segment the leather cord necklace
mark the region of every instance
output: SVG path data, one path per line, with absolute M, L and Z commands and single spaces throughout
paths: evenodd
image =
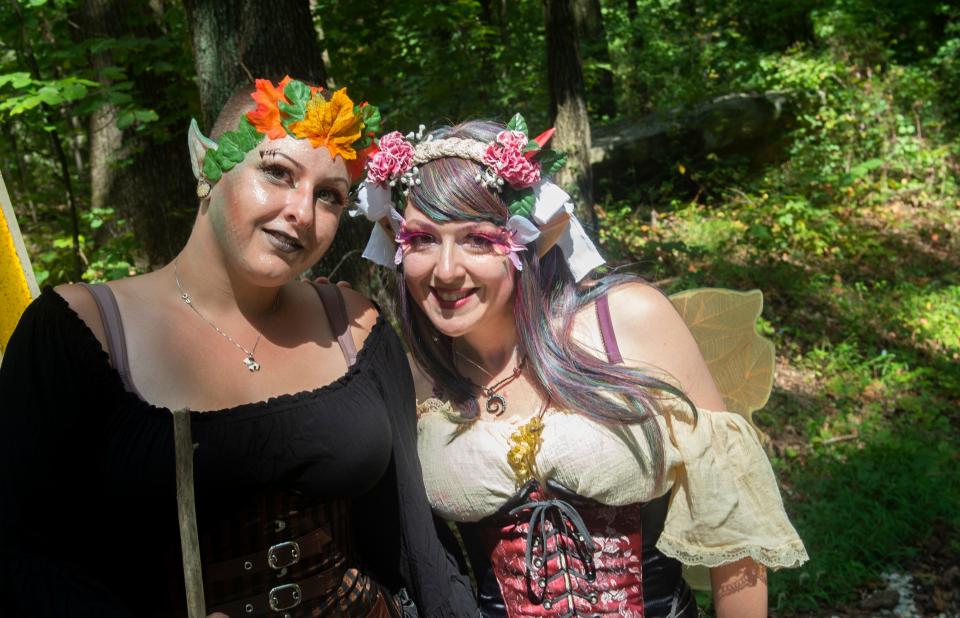
M 480 391 L 480 392 L 486 399 L 485 406 L 486 412 L 494 416 L 501 416 L 506 410 L 506 399 L 500 391 L 521 376 L 526 360 L 526 356 L 523 356 L 510 375 L 489 386 L 481 386 L 468 379 L 471 385 Z M 479 364 L 458 351 L 455 351 L 456 354 L 492 378 L 494 376 Z

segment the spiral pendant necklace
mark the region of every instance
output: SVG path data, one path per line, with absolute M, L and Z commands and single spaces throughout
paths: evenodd
M 503 394 L 498 392 L 517 379 L 521 375 L 527 357 L 523 356 L 510 375 L 489 386 L 482 386 L 468 380 L 473 387 L 478 389 L 486 400 L 485 405 L 486 412 L 494 416 L 501 416 L 506 410 L 506 400 Z M 488 375 L 494 377 L 489 372 L 476 362 L 457 351 L 456 354 Z

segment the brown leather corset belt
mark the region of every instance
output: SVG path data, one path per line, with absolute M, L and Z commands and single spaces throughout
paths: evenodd
M 281 616 L 285 618 L 340 616 L 382 618 L 390 617 L 389 605 L 378 585 L 362 572 L 353 557 L 349 524 L 349 502 L 345 500 L 307 505 L 293 493 L 262 497 L 257 507 L 244 514 L 231 517 L 206 534 L 200 530 L 202 553 L 204 560 L 204 582 L 208 611 L 225 613 L 232 618 L 267 616 Z

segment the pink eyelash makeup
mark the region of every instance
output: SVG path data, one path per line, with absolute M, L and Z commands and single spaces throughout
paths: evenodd
M 395 237 L 395 241 L 399 244 L 403 245 L 405 244 L 409 244 L 412 239 L 418 237 L 424 237 L 429 236 L 423 232 L 407 230 L 405 227 L 402 227 Z
M 475 232 L 471 235 L 483 239 L 490 243 L 494 250 L 499 255 L 506 255 L 510 250 L 509 235 L 510 235 L 509 231 L 501 228 L 494 234 L 479 232 Z
M 526 251 L 526 246 L 517 241 L 515 231 L 500 227 L 499 238 L 494 245 L 495 249 L 498 253 L 507 257 L 517 271 L 522 271 L 522 264 L 518 255 L 520 251 Z
M 480 232 L 472 232 L 470 236 L 483 239 L 490 243 L 494 253 L 501 256 L 506 256 L 517 270 L 522 270 L 522 264 L 517 253 L 526 250 L 526 246 L 516 241 L 516 232 L 502 227 L 494 233 Z M 395 241 L 398 246 L 394 261 L 398 265 L 402 262 L 403 256 L 413 248 L 413 242 L 418 238 L 424 237 L 430 238 L 429 234 L 415 230 L 408 230 L 405 225 L 401 225 L 400 231 L 395 235 Z
M 430 238 L 430 234 L 416 230 L 409 230 L 406 226 L 406 221 L 401 221 L 400 227 L 394 239 L 397 244 L 397 250 L 394 259 L 395 265 L 400 265 L 403 259 L 404 254 L 412 249 L 412 241 L 418 238 Z

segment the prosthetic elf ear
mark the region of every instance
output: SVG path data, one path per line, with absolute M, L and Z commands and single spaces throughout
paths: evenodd
M 195 119 L 191 119 L 188 134 L 188 145 L 192 169 L 195 177 L 200 180 L 202 173 L 204 158 L 208 150 L 217 150 L 218 143 L 202 134 Z

